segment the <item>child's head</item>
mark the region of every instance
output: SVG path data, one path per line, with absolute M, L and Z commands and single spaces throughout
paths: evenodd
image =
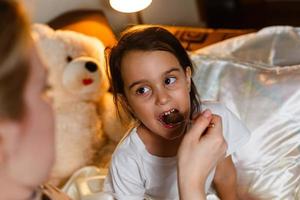
M 23 199 L 28 198 L 33 189 L 47 180 L 54 158 L 54 126 L 52 109 L 42 95 L 45 89 L 46 73 L 45 68 L 40 58 L 30 35 L 30 26 L 26 16 L 22 8 L 17 0 L 1 0 L 0 5 L 0 109 L 0 199 Z
M 147 55 L 152 54 L 153 61 L 157 60 L 157 65 L 148 66 L 150 71 L 158 72 L 161 66 L 159 65 L 172 65 L 168 67 L 178 67 L 178 70 L 188 77 L 188 95 L 182 98 L 188 98 L 189 104 L 189 114 L 199 108 L 199 100 L 195 86 L 191 78 L 192 68 L 192 63 L 187 53 L 175 36 L 166 30 L 160 27 L 148 27 L 146 28 L 141 28 L 137 29 L 133 28 L 128 30 L 123 33 L 117 45 L 111 49 L 109 60 L 109 65 L 112 88 L 116 105 L 119 101 L 133 117 L 140 119 L 136 110 L 132 108 L 129 102 L 129 94 L 126 93 L 127 87 L 125 78 L 129 78 L 126 75 L 129 70 L 130 61 L 141 59 Z M 137 91 L 146 90 L 146 91 L 151 90 L 151 95 L 158 91 L 159 88 L 155 88 L 154 83 L 142 77 L 145 76 L 141 74 L 141 78 L 145 81 L 137 87 Z M 142 61 L 142 59 L 140 64 L 135 63 L 136 70 L 141 70 L 143 64 L 151 63 L 151 59 Z M 169 59 L 173 60 L 169 63 L 159 63 L 159 59 L 155 59 L 163 54 L 167 60 Z M 161 81 L 173 81 L 173 75 L 170 71 Z M 141 96 L 146 96 L 148 93 L 144 91 L 141 92 L 146 93 Z M 160 106 L 164 109 L 168 108 L 168 106 Z M 175 76 L 177 81 L 177 75 L 175 71 Z M 148 75 L 146 69 L 146 76 Z M 157 76 L 161 76 L 158 73 Z

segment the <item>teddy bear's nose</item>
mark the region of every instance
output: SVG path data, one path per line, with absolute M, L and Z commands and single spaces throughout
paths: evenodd
M 85 64 L 85 67 L 88 71 L 93 72 L 97 71 L 98 68 L 96 63 L 89 61 Z

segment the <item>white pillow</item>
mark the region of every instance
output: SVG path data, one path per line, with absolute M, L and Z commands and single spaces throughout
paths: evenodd
M 202 99 L 216 100 L 225 103 L 248 127 L 252 133 L 249 143 L 234 155 L 234 161 L 237 168 L 240 187 L 244 187 L 261 199 L 299 199 L 299 195 L 296 194 L 300 187 L 300 29 L 286 26 L 279 26 L 275 27 L 268 27 L 256 33 L 249 34 L 226 40 L 191 53 L 191 57 L 195 65 L 195 72 L 193 78 Z

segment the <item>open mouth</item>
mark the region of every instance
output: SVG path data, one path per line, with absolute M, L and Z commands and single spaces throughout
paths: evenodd
M 173 109 L 170 110 L 163 113 L 159 116 L 161 122 L 165 125 L 171 127 L 173 127 L 180 124 L 184 121 L 184 117 L 179 111 L 179 110 L 173 108 Z

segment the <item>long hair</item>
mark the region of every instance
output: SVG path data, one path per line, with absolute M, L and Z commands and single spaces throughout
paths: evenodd
M 125 105 L 126 105 L 123 98 L 120 98 L 120 94 L 121 95 L 125 96 L 124 91 L 124 84 L 121 73 L 121 63 L 124 55 L 130 51 L 136 50 L 149 51 L 153 51 L 157 50 L 166 51 L 172 53 L 178 60 L 180 64 L 184 71 L 185 71 L 187 67 L 190 67 L 193 74 L 193 65 L 186 51 L 181 44 L 174 35 L 165 29 L 161 27 L 157 26 L 150 26 L 145 28 L 130 28 L 126 30 L 122 33 L 121 37 L 118 42 L 110 51 L 108 57 L 109 61 L 108 74 L 114 98 L 114 101 L 118 111 L 120 110 L 119 104 L 123 106 L 121 107 L 126 110 L 128 114 L 132 115 Z M 200 107 L 200 99 L 193 81 L 191 79 L 190 101 L 191 109 L 191 114 L 199 111 Z

